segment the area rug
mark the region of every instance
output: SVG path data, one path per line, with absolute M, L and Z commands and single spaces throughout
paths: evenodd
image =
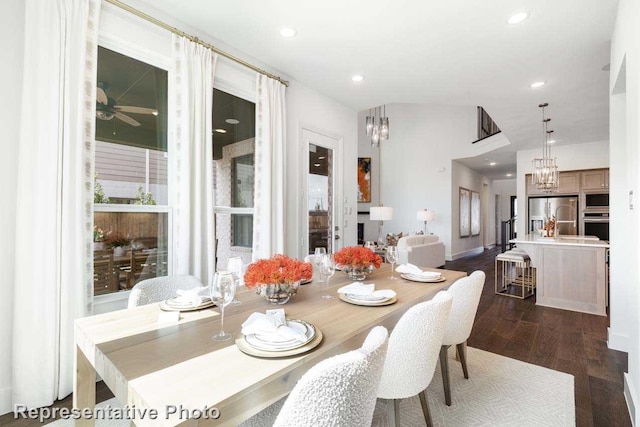
M 570 375 L 473 348 L 469 347 L 467 354 L 470 379 L 464 379 L 459 362 L 454 360 L 454 352 L 450 350 L 450 373 L 452 392 L 452 406 L 445 406 L 441 374 L 439 366 L 428 389 L 429 404 L 435 426 L 457 427 L 468 426 L 551 426 L 556 427 L 575 426 L 574 377 Z M 426 425 L 423 416 L 419 398 L 403 399 L 400 406 L 401 427 L 421 427 Z M 372 425 L 376 427 L 385 427 L 393 425 L 390 421 L 391 412 L 386 401 L 378 400 Z M 120 420 L 96 420 L 96 427 L 129 427 L 129 422 Z M 55 427 L 70 427 L 74 425 L 72 420 L 60 420 L 48 425 Z M 100 407 L 121 407 L 115 398 L 96 405 Z
M 462 426 L 575 426 L 574 379 L 572 375 L 537 366 L 481 350 L 468 347 L 467 358 L 470 379 L 464 379 L 460 363 L 454 360 L 454 350 L 449 352 L 450 360 L 449 365 L 452 394 L 452 406 L 445 406 L 441 374 L 439 366 L 428 389 L 429 405 L 434 425 L 451 427 Z M 419 400 L 415 397 L 401 401 L 400 410 L 402 427 L 426 426 Z M 392 414 L 387 401 L 378 400 L 373 422 L 373 427 L 386 427 L 394 424 L 389 419 Z

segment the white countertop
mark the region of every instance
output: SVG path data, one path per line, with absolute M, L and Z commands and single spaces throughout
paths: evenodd
M 560 236 L 556 238 L 548 237 L 540 237 L 536 235 L 529 234 L 523 238 L 518 238 L 508 241 L 515 244 L 524 243 L 546 245 L 580 246 L 601 247 L 609 248 L 609 241 L 596 240 L 589 236 Z

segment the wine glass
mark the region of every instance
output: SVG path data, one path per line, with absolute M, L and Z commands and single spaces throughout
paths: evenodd
M 322 282 L 324 276 L 322 266 L 323 257 L 326 256 L 326 248 L 324 247 L 316 247 L 315 249 L 313 261 L 315 267 L 315 271 L 317 272 L 319 277 L 319 281 Z
M 335 263 L 333 255 L 329 254 L 322 257 L 322 262 L 321 267 L 323 276 L 326 276 L 325 285 L 328 288 L 331 277 L 335 274 Z M 322 296 L 323 299 L 331 299 L 334 297 L 328 293 Z
M 394 275 L 394 265 L 398 260 L 398 254 L 397 247 L 395 246 L 388 246 L 386 250 L 387 251 L 386 258 L 387 262 L 391 263 L 392 272 L 390 277 L 389 278 L 394 280 L 397 279 Z
M 236 290 L 240 283 L 241 277 L 243 272 L 244 266 L 242 259 L 238 256 L 235 256 L 228 259 L 227 267 L 227 271 L 232 274 L 235 282 Z M 230 304 L 231 305 L 239 305 L 242 303 L 234 297 Z
M 226 306 L 230 304 L 234 297 L 235 293 L 235 281 L 231 272 L 219 271 L 214 276 L 210 286 L 210 293 L 212 301 L 221 309 L 221 323 L 220 332 L 212 337 L 212 341 L 225 341 L 232 338 L 232 334 L 224 332 L 224 310 Z

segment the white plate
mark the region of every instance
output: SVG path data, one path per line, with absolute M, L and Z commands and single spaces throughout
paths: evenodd
M 401 274 L 401 277 L 407 280 L 418 282 L 429 283 L 437 283 L 441 282 L 446 281 L 446 278 L 442 276 L 434 278 L 429 278 L 407 274 Z
M 396 293 L 392 290 L 387 289 L 385 290 L 379 290 L 375 291 L 368 295 L 359 295 L 346 293 L 345 295 L 348 299 L 353 300 L 365 301 L 378 302 L 386 301 L 396 296 Z
M 288 339 L 275 334 L 269 335 L 261 335 L 251 334 L 244 337 L 245 341 L 252 347 L 264 351 L 284 351 L 294 349 L 303 346 L 313 339 L 316 333 L 315 327 L 307 322 L 300 320 L 287 320 L 287 326 L 291 327 L 306 334 L 306 341 L 301 342 L 295 339 Z
M 181 297 L 176 297 L 165 300 L 165 304 L 172 307 L 179 308 L 185 308 L 192 307 L 195 305 L 191 303 L 193 302 L 177 299 Z M 202 297 L 201 302 L 202 303 L 198 305 L 206 304 L 212 300 L 208 297 Z

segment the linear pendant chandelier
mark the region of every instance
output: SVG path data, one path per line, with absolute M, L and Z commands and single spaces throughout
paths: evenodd
M 554 131 L 548 129 L 548 123 L 552 120 L 545 117 L 545 109 L 549 103 L 538 104 L 542 111 L 542 126 L 543 132 L 542 145 L 542 158 L 535 158 L 532 162 L 533 167 L 532 178 L 532 185 L 535 185 L 537 189 L 547 193 L 551 193 L 558 192 L 559 188 L 559 175 L 557 163 L 557 158 L 551 156 L 550 136 Z
M 382 107 L 377 107 L 372 110 L 370 109 L 365 123 L 367 136 L 371 138 L 371 147 L 378 147 L 381 140 L 389 140 L 389 120 L 386 114 L 386 105 Z

